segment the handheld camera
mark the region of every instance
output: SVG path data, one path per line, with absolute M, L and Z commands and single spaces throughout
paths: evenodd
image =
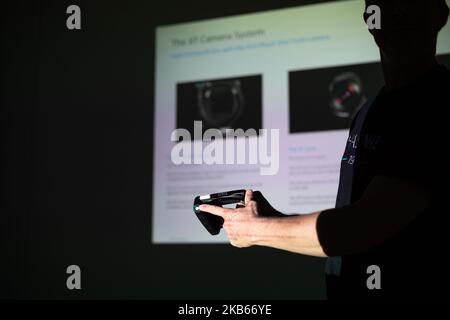
M 204 204 L 208 204 L 218 206 L 222 206 L 232 204 L 236 204 L 244 201 L 245 197 L 246 190 L 233 190 L 235 191 L 230 191 L 211 194 L 210 195 L 198 196 L 195 198 L 193 208 L 194 212 L 200 221 L 203 225 L 208 231 L 212 235 L 217 235 L 222 227 L 225 220 L 221 217 L 205 212 L 199 210 L 199 205 Z

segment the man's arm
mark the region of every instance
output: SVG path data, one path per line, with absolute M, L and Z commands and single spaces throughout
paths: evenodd
M 316 222 L 321 212 L 317 212 L 312 214 L 293 216 L 288 216 L 284 218 L 266 218 L 266 222 L 259 224 L 258 228 L 255 231 L 254 244 L 256 245 L 265 246 L 301 254 L 319 257 L 327 257 L 319 241 L 318 234 L 316 231 Z
M 260 208 L 257 202 L 253 200 L 253 194 L 251 190 L 247 190 L 246 196 L 245 207 L 240 207 L 236 209 L 232 209 L 209 205 L 201 205 L 200 210 L 220 216 L 224 218 L 224 224 L 223 226 L 232 245 L 241 248 L 255 245 L 266 246 L 307 255 L 325 257 L 325 255 L 318 240 L 315 226 L 319 213 L 304 215 L 277 217 L 265 217 Z
M 350 206 L 336 209 L 323 211 L 317 221 L 317 230 L 319 239 L 326 253 L 331 256 L 345 255 L 363 252 L 380 244 L 402 230 L 427 208 L 431 205 L 431 197 L 429 192 L 418 184 L 400 179 L 383 176 L 376 176 L 368 186 L 361 199 Z
M 245 207 L 236 209 L 230 209 L 206 205 L 202 205 L 200 209 L 223 217 L 225 221 L 224 226 L 232 245 L 239 247 L 258 245 L 271 247 L 302 254 L 321 257 L 351 254 L 365 251 L 382 242 L 405 227 L 430 204 L 430 198 L 425 190 L 417 185 L 397 179 L 381 176 L 377 176 L 371 182 L 362 198 L 352 206 L 304 215 L 284 217 L 280 218 L 264 217 L 259 211 L 258 203 L 253 200 L 252 192 L 248 191 L 246 195 Z

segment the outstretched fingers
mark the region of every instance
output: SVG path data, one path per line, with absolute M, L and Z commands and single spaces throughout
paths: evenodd
M 210 213 L 214 215 L 220 216 L 224 218 L 225 218 L 225 216 L 233 211 L 234 210 L 229 208 L 225 208 L 218 206 L 211 205 L 205 204 L 203 204 L 198 208 L 202 211 Z

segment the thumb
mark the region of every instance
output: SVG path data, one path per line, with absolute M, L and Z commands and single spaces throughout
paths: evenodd
M 247 189 L 246 191 L 244 203 L 245 203 L 245 205 L 249 203 L 249 202 L 253 200 L 253 191 L 251 189 Z

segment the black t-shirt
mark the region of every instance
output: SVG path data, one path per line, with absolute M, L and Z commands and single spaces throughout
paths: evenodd
M 367 187 L 374 177 L 379 175 L 393 177 L 419 184 L 428 190 L 432 197 L 432 205 L 401 231 L 384 242 L 364 253 L 342 256 L 338 256 L 337 237 L 343 233 L 335 228 L 346 228 L 333 219 L 333 210 L 324 211 L 319 217 L 317 224 L 319 239 L 324 250 L 330 258 L 327 264 L 327 293 L 329 298 L 363 297 L 422 297 L 441 296 L 447 289 L 448 282 L 446 255 L 448 249 L 446 233 L 449 227 L 446 223 L 450 209 L 443 209 L 445 200 L 449 195 L 445 194 L 448 174 L 447 148 L 450 144 L 446 138 L 448 111 L 450 107 L 450 73 L 444 66 L 438 66 L 414 83 L 398 91 L 386 93 L 384 88 L 373 101 L 362 108 L 353 121 L 341 165 L 340 180 L 336 204 L 336 209 L 351 205 L 360 199 Z M 373 264 L 381 269 L 381 290 L 369 290 L 366 283 L 369 276 L 367 268 Z

